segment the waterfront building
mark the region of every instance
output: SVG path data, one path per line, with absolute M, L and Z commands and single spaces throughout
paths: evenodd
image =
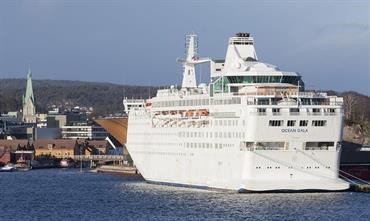
M 9 139 L 9 137 L 12 139 L 19 139 L 34 140 L 35 138 L 35 129 L 36 129 L 33 124 L 15 124 L 17 123 L 12 124 L 8 122 L 7 121 L 6 131 L 5 133 Z
M 30 68 L 27 75 L 26 92 L 23 97 L 22 106 L 22 112 L 23 118 L 22 116 L 22 121 L 26 123 L 36 123 L 36 114 L 35 101 L 33 93 L 32 80 L 32 73 Z
M 104 140 L 110 134 L 106 132 L 103 127 L 92 125 L 91 126 L 83 125 L 80 126 L 78 125 L 74 126 L 62 126 L 61 129 L 62 138 L 65 139 L 81 139 L 100 140 Z
M 11 127 L 15 125 L 20 125 L 21 123 L 20 119 L 18 118 L 17 114 L 11 115 L 9 113 L 7 114 L 1 114 L 0 112 L 0 139 L 4 139 L 9 135 L 8 130 L 9 132 L 9 127 Z
M 58 158 L 69 158 L 74 156 L 74 149 L 76 144 L 76 140 L 48 139 L 44 139 L 46 140 L 37 140 L 35 143 L 35 156 L 49 155 Z
M 32 142 L 30 142 L 26 139 L 21 139 L 23 140 L 0 140 L 0 162 L 1 164 L 5 164 L 10 162 L 15 163 L 21 158 L 28 161 L 33 159 L 34 155 L 34 146 Z
M 34 134 L 35 140 L 44 139 L 60 139 L 61 137 L 61 133 L 60 128 L 35 128 L 34 130 Z
M 38 156 L 47 155 L 52 156 L 58 158 L 71 158 L 75 155 L 103 155 L 107 153 L 109 149 L 109 143 L 105 140 L 94 140 L 88 141 L 72 139 L 40 139 L 30 142 L 26 138 L 21 140 L 0 140 L 0 162 L 5 163 L 9 162 L 10 160 L 15 161 L 17 151 L 31 150 L 34 151 L 34 156 Z M 85 147 L 80 150 L 77 148 L 80 146 Z
M 67 115 L 63 114 L 51 114 L 49 113 L 46 119 L 47 123 L 46 122 L 47 128 L 60 128 L 67 125 Z
M 25 123 L 21 121 L 21 119 L 14 116 L 5 115 L 1 115 L 0 118 L 0 139 L 25 139 L 32 140 L 37 139 L 36 132 L 37 134 L 36 130 L 41 129 L 47 129 L 45 128 L 36 128 L 36 124 L 34 123 Z
M 47 114 L 43 113 L 40 113 L 36 115 L 37 119 L 37 128 L 46 128 L 47 126 Z
M 73 139 L 44 139 L 35 141 L 35 155 L 38 156 L 45 155 L 49 155 L 53 156 L 57 158 L 71 158 L 75 155 L 97 155 L 101 154 L 102 155 L 106 154 L 108 145 L 107 141 L 103 140 L 97 141 L 97 140 L 85 142 L 85 141 Z M 87 146 L 81 152 L 78 148 L 79 145 Z
M 11 161 L 11 157 L 10 150 L 8 148 L 2 147 L 0 145 L 0 168 L 3 165 L 5 165 Z
M 17 118 L 18 119 L 20 115 L 19 111 L 12 111 L 8 112 L 5 116 L 12 117 L 13 118 Z

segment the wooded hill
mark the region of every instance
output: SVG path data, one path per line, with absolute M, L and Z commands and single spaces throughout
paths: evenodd
M 76 106 L 94 107 L 94 115 L 106 115 L 119 112 L 122 112 L 123 107 L 122 103 L 123 97 L 134 98 L 147 98 L 155 95 L 157 88 L 146 86 L 137 86 L 121 85 L 109 83 L 103 83 L 57 80 L 33 80 L 34 95 L 36 102 L 37 112 L 45 112 L 54 105 L 61 107 L 70 108 Z M 344 106 L 346 125 L 357 124 L 362 126 L 365 130 L 370 131 L 370 97 L 352 91 L 340 93 L 333 91 L 328 91 L 328 94 L 333 94 L 344 97 Z M 26 79 L 0 79 L 0 113 L 5 113 L 9 111 L 20 110 L 22 105 L 22 96 L 25 91 L 26 83 Z
M 64 108 L 72 108 L 76 106 L 90 107 L 94 107 L 94 115 L 104 115 L 122 112 L 123 108 L 122 102 L 124 97 L 133 98 L 147 98 L 154 95 L 157 89 L 156 87 L 142 86 L 135 86 L 121 85 L 109 83 L 102 83 L 58 80 L 32 80 L 37 112 L 46 113 L 53 105 Z M 21 110 L 22 106 L 22 97 L 25 92 L 26 83 L 26 79 L 0 79 L 0 113 L 6 113 L 9 111 Z

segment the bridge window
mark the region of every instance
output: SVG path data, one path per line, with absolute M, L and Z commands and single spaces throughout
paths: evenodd
M 277 83 L 281 82 L 281 78 L 283 77 L 279 76 L 270 76 L 269 81 L 269 83 Z
M 297 85 L 299 81 L 301 83 L 301 77 L 299 76 L 272 76 L 264 75 L 260 75 L 258 76 L 233 76 L 221 77 L 224 78 L 223 81 L 227 81 L 229 83 L 285 83 Z M 216 78 L 212 79 L 212 82 L 216 83 L 216 81 L 221 78 Z
M 271 102 L 271 105 L 277 105 L 278 103 L 279 102 L 283 99 L 279 98 L 270 98 Z
M 266 109 L 264 108 L 258 108 L 257 111 L 259 114 L 260 115 L 265 115 L 266 113 Z
M 295 126 L 296 121 L 294 120 L 288 120 L 287 122 L 287 126 Z
M 280 109 L 278 108 L 272 108 L 272 111 L 273 115 L 278 115 L 280 113 Z
M 331 115 L 335 114 L 335 109 L 331 108 L 327 109 L 325 109 L 325 111 L 326 113 Z
M 269 105 L 269 99 L 265 98 L 259 98 L 257 102 L 258 105 Z
M 313 98 L 312 101 L 312 105 L 325 105 L 329 104 L 329 99 L 321 98 Z
M 312 126 L 326 126 L 327 121 L 325 120 L 313 120 L 312 122 Z
M 310 103 L 311 103 L 309 98 L 301 98 L 301 104 L 304 105 L 310 105 Z
M 269 126 L 282 126 L 283 124 L 283 120 L 270 120 L 269 122 Z
M 300 112 L 299 108 L 291 108 L 289 109 L 290 113 L 295 115 L 299 114 L 299 110 Z
M 320 108 L 313 108 L 312 111 L 314 115 L 319 115 L 320 113 Z
M 300 122 L 299 126 L 303 127 L 301 126 L 307 126 L 308 124 L 308 120 L 300 120 Z

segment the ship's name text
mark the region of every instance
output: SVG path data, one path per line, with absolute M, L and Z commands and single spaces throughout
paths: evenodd
M 285 128 L 281 129 L 281 132 L 284 133 L 307 133 L 308 131 L 308 129 L 306 128 Z

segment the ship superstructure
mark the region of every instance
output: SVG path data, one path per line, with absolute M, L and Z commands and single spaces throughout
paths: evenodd
M 188 35 L 186 39 L 187 51 L 185 59 L 179 61 L 183 64 L 183 80 L 181 89 L 173 86 L 167 89 L 158 90 L 156 96 L 147 100 L 125 101 L 126 109 L 129 113 L 127 141 L 127 147 L 135 164 L 147 181 L 224 189 L 255 191 L 286 190 L 343 190 L 349 187 L 347 183 L 338 178 L 338 169 L 341 144 L 343 110 L 341 97 L 329 96 L 325 93 L 305 92 L 303 82 L 299 73 L 282 71 L 276 66 L 259 61 L 254 47 L 254 40 L 249 33 L 239 33 L 229 39 L 225 60 L 214 60 L 207 58 L 199 58 L 197 54 L 197 41 L 195 35 Z M 210 84 L 196 84 L 194 64 L 210 62 L 211 72 L 211 80 Z

